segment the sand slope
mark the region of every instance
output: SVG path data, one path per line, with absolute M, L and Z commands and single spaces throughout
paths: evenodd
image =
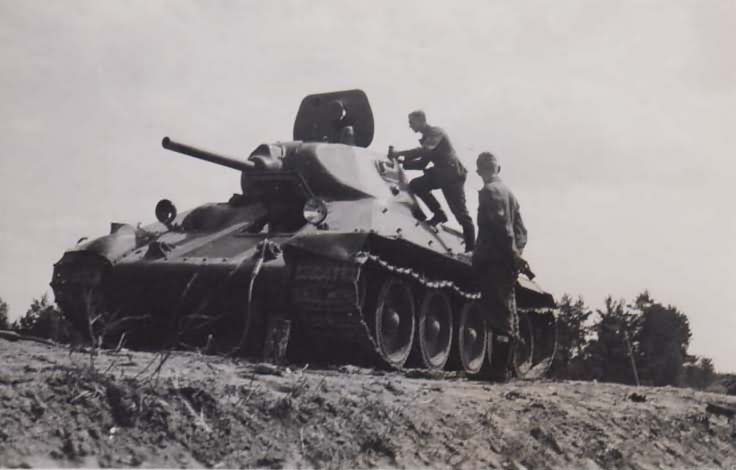
M 708 403 L 736 409 L 736 397 L 672 388 L 652 388 L 578 382 L 518 381 L 502 385 L 469 381 L 459 377 L 431 378 L 419 373 L 390 373 L 350 367 L 316 370 L 302 366 L 278 367 L 187 352 L 173 353 L 158 370 L 161 354 L 138 352 L 99 355 L 90 368 L 90 354 L 27 341 L 12 342 L 0 339 L 0 466 L 231 467 L 298 467 L 573 468 L 736 468 L 736 420 L 706 411 Z

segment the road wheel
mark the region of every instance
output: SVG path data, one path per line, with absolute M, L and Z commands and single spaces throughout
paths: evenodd
M 473 301 L 465 303 L 461 310 L 458 322 L 457 335 L 457 353 L 460 365 L 463 371 L 467 374 L 473 376 L 478 375 L 483 367 L 486 357 L 488 338 L 485 316 L 478 302 Z
M 417 325 L 416 347 L 419 366 L 432 370 L 442 370 L 445 366 L 450 355 L 453 336 L 453 315 L 451 302 L 447 294 L 438 290 L 426 289 L 418 312 Z
M 415 327 L 414 318 L 414 303 L 411 289 L 405 282 L 395 278 L 389 278 L 383 282 L 379 290 L 374 313 L 375 327 L 374 336 L 379 355 L 392 367 L 401 368 L 405 363 L 411 351 Z

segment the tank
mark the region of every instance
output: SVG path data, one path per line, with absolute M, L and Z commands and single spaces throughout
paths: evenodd
M 59 308 L 78 330 L 94 340 L 148 348 L 195 347 L 222 354 L 261 355 L 277 325 L 286 325 L 287 353 L 292 360 L 366 364 L 397 369 L 412 367 L 434 370 L 455 369 L 472 376 L 501 367 L 504 343 L 485 326 L 487 313 L 480 309 L 478 288 L 458 230 L 446 224 L 433 227 L 415 217 L 422 210 L 408 189 L 407 178 L 400 164 L 387 158 L 387 153 L 369 149 L 375 131 L 372 112 L 366 95 L 360 89 L 309 95 L 303 99 L 296 115 L 292 140 L 258 145 L 245 159 L 205 150 L 165 137 L 163 148 L 240 172 L 240 191 L 224 202 L 207 203 L 180 213 L 168 198 L 155 205 L 156 222 L 142 227 L 112 222 L 110 233 L 92 240 L 84 239 L 55 263 L 51 285 Z M 556 347 L 555 304 L 553 297 L 528 277 L 520 275 L 516 291 L 522 339 L 515 350 L 514 365 L 518 376 L 540 374 L 547 371 Z

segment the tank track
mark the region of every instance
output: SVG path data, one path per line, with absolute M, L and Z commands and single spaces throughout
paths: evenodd
M 352 353 L 346 362 L 366 363 L 365 352 L 376 351 L 376 346 L 370 333 L 370 329 L 363 316 L 363 310 L 361 306 L 361 293 L 360 276 L 364 269 L 364 265 L 334 262 L 318 259 L 301 259 L 295 270 L 291 291 L 291 301 L 297 312 L 296 319 L 301 338 L 296 338 L 296 351 L 292 351 L 292 357 L 298 360 L 304 358 L 320 360 L 327 360 L 330 355 L 336 354 L 335 350 L 360 351 L 357 355 Z M 299 339 L 306 339 L 302 345 Z
M 292 281 L 285 280 L 283 295 L 288 297 L 292 307 L 294 325 L 288 347 L 290 359 L 297 362 L 309 362 L 350 363 L 382 368 L 398 368 L 386 362 L 375 339 L 375 299 L 379 286 L 390 278 L 398 279 L 409 285 L 414 293 L 421 289 L 441 290 L 449 296 L 457 312 L 462 304 L 479 300 L 481 293 L 464 288 L 449 279 L 434 279 L 412 268 L 393 264 L 377 254 L 363 251 L 357 254 L 354 262 L 337 261 L 303 253 L 293 259 Z M 99 279 L 80 279 L 67 277 L 64 283 L 60 282 L 54 287 L 58 297 L 65 300 L 63 310 L 68 314 L 73 312 L 78 328 L 84 332 L 89 331 L 86 318 L 82 292 L 96 293 L 96 302 L 101 302 Z M 535 314 L 539 312 L 519 308 L 520 314 Z M 271 295 L 277 294 L 272 290 Z
M 330 362 L 351 363 L 384 368 L 397 368 L 386 363 L 380 353 L 373 334 L 374 328 L 371 312 L 376 285 L 391 277 L 430 289 L 441 289 L 451 295 L 455 303 L 460 303 L 480 300 L 480 293 L 466 289 L 447 279 L 433 279 L 409 267 L 394 265 L 375 253 L 359 252 L 354 263 L 334 261 L 314 256 L 303 255 L 297 260 L 291 287 L 291 300 L 296 312 L 295 317 L 297 327 L 295 331 L 300 338 L 292 338 L 294 346 L 290 346 L 290 358 L 299 361 L 313 360 Z M 519 314 L 535 316 L 544 315 L 533 309 L 518 308 Z
M 472 296 L 474 294 L 462 291 L 450 281 L 434 281 L 409 268 L 396 266 L 371 253 L 361 252 L 354 263 L 341 262 L 308 256 L 301 256 L 296 265 L 291 292 L 291 299 L 296 311 L 298 330 L 306 340 L 291 357 L 298 359 L 305 357 L 333 362 L 336 357 L 342 361 L 372 366 L 386 367 L 373 334 L 373 320 L 368 316 L 376 286 L 392 275 L 406 281 L 417 282 L 429 288 L 453 288 L 460 295 Z
M 357 256 L 360 258 L 364 258 L 374 263 L 389 272 L 400 276 L 404 276 L 415 281 L 424 286 L 433 289 L 448 289 L 466 300 L 479 300 L 482 295 L 478 292 L 474 292 L 463 289 L 450 280 L 433 280 L 410 268 L 396 266 L 387 261 L 383 260 L 380 256 L 365 252 L 359 252 Z

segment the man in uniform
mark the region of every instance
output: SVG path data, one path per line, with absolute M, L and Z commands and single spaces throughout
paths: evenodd
M 524 263 L 521 255 L 527 240 L 527 232 L 522 220 L 518 202 L 512 192 L 499 178 L 500 166 L 494 155 L 488 152 L 482 152 L 477 159 L 477 172 L 483 180 L 484 186 L 479 192 L 478 221 L 478 237 L 472 259 L 472 264 L 480 279 L 481 301 L 485 310 L 490 313 L 491 329 L 499 342 L 507 345 L 504 378 L 508 377 L 514 342 L 518 338 L 519 330 L 514 288 L 520 267 Z
M 472 219 L 466 207 L 464 188 L 467 171 L 460 161 L 446 133 L 441 128 L 428 125 L 424 111 L 414 111 L 408 115 L 410 129 L 421 134 L 420 147 L 409 150 L 395 152 L 392 157 L 404 156 L 403 168 L 413 170 L 424 170 L 424 174 L 412 180 L 409 184 L 410 190 L 423 201 L 432 212 L 434 216 L 427 222 L 433 226 L 448 220 L 437 199 L 430 192 L 435 189 L 441 189 L 451 211 L 462 228 L 466 252 L 473 251 L 475 240 L 475 231 Z M 426 168 L 430 161 L 434 166 Z

